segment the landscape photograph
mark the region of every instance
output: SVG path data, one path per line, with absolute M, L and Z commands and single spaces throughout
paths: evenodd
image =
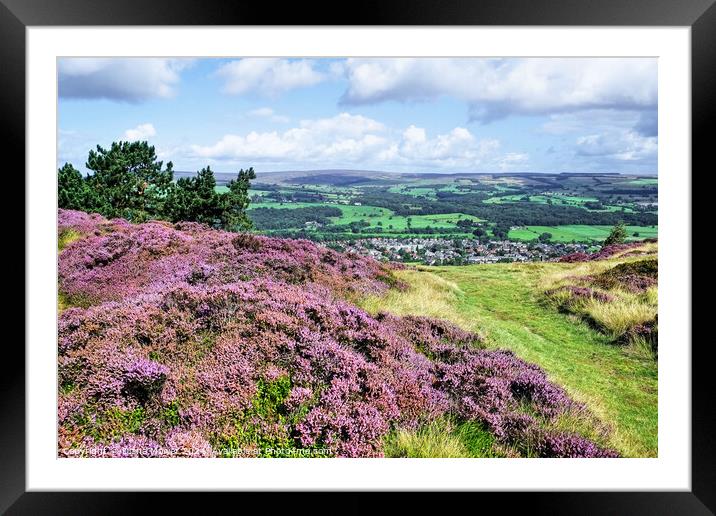
M 66 58 L 57 59 L 57 456 L 61 458 L 658 458 L 658 83 L 656 58 L 341 57 L 331 58 Z

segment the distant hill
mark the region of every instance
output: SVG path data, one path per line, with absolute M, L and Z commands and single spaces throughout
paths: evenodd
M 485 177 L 519 177 L 537 180 L 557 179 L 577 176 L 594 178 L 603 177 L 633 176 L 629 174 L 624 174 L 617 172 L 597 173 L 564 172 L 554 173 L 532 172 L 469 172 L 449 173 L 427 172 L 423 173 L 409 172 L 393 172 L 370 170 L 348 169 L 321 169 L 319 170 L 292 170 L 268 172 L 257 172 L 255 183 L 276 184 L 318 184 L 338 186 L 364 185 L 369 183 L 376 184 L 417 179 L 435 178 L 437 179 Z M 236 177 L 236 173 L 215 172 L 214 174 L 218 185 L 224 185 Z M 196 172 L 184 171 L 174 171 L 175 178 L 195 176 Z M 641 174 L 633 174 L 634 178 L 652 178 L 657 176 Z

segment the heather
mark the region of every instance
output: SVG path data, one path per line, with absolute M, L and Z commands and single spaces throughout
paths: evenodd
M 71 229 L 83 235 L 65 247 L 59 257 L 59 291 L 69 299 L 82 300 L 81 305 L 65 309 L 59 317 L 59 453 L 68 456 L 286 456 L 318 456 L 369 457 L 385 455 L 384 445 L 397 433 L 421 432 L 436 421 L 452 421 L 464 433 L 478 428 L 489 433 L 495 444 L 521 456 L 610 457 L 617 453 L 577 433 L 557 426 L 563 418 L 584 413 L 586 409 L 550 380 L 544 371 L 507 350 L 486 349 L 483 336 L 436 318 L 367 312 L 353 304 L 354 297 L 385 293 L 391 285 L 402 285 L 391 269 L 372 260 L 340 254 L 304 241 L 290 241 L 218 231 L 196 224 L 152 222 L 135 225 L 60 210 L 60 231 Z
M 632 242 L 628 243 L 611 244 L 603 246 L 597 251 L 593 253 L 587 253 L 579 252 L 567 254 L 560 257 L 557 261 L 565 263 L 584 262 L 597 260 L 601 260 L 625 253 L 631 251 L 644 245 L 642 242 Z
M 360 304 L 373 314 L 388 311 L 397 316 L 419 315 L 449 319 L 466 331 L 477 332 L 483 336 L 480 345 L 487 350 L 509 350 L 522 360 L 538 365 L 551 381 L 563 388 L 570 398 L 585 406 L 589 411 L 558 415 L 549 426 L 552 431 L 585 436 L 628 457 L 656 457 L 658 452 L 658 365 L 648 347 L 634 342 L 617 342 L 578 315 L 560 310 L 552 302 L 546 302 L 544 291 L 556 287 L 557 280 L 564 277 L 564 285 L 579 286 L 574 278 L 598 273 L 628 259 L 618 256 L 607 260 L 579 263 L 548 262 L 524 264 L 492 264 L 465 266 L 419 267 L 395 272 L 398 278 L 408 284 L 408 289 L 388 291 L 382 298 L 372 297 Z M 453 454 L 458 449 L 481 450 L 479 456 L 515 456 L 512 449 L 499 443 L 488 444 L 495 436 L 479 424 L 447 419 L 413 430 L 390 433 L 385 452 L 406 457 L 429 457 L 442 450 Z M 552 442 L 551 452 L 563 450 L 569 442 Z M 650 296 L 649 303 L 656 303 L 656 290 L 650 287 L 642 296 Z M 655 244 L 634 249 L 655 254 Z M 548 452 L 548 447 L 540 445 L 533 450 L 535 455 Z M 634 294 L 614 291 L 609 293 L 615 297 Z M 599 292 L 600 288 L 590 287 L 592 291 Z M 528 447 L 530 439 L 522 439 Z
M 613 245 L 570 269 L 569 274 L 557 273 L 546 280 L 544 292 L 547 302 L 562 311 L 579 317 L 609 338 L 613 344 L 629 345 L 647 352 L 655 357 L 658 353 L 658 327 L 657 323 L 658 301 L 658 262 L 655 242 L 643 244 L 629 244 Z
M 304 240 L 286 240 L 215 230 L 197 223 L 172 223 L 157 221 L 140 224 L 131 224 L 121 219 L 107 220 L 99 216 L 68 210 L 58 210 L 58 229 L 60 237 L 72 231 L 83 236 L 62 251 L 58 272 L 60 291 L 70 303 L 86 306 L 112 301 L 120 301 L 137 295 L 161 293 L 179 286 L 202 285 L 208 287 L 229 284 L 254 278 L 271 278 L 293 284 L 318 283 L 336 290 L 357 293 L 379 293 L 394 284 L 389 268 L 365 257 L 343 255 Z

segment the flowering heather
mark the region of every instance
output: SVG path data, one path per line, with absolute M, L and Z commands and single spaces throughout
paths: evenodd
M 640 242 L 633 242 L 618 244 L 614 244 L 602 247 L 599 251 L 590 254 L 581 252 L 570 253 L 560 257 L 557 261 L 569 263 L 582 262 L 605 259 L 627 250 L 643 245 L 647 240 Z M 654 239 L 649 239 L 648 242 L 654 242 Z
M 91 214 L 81 211 L 66 210 L 58 209 L 58 233 L 61 234 L 66 231 L 73 230 L 84 235 L 99 234 L 103 228 L 110 228 L 112 223 L 98 214 Z
M 65 309 L 59 317 L 59 443 L 61 456 L 158 457 L 261 456 L 277 449 L 329 450 L 332 455 L 348 457 L 382 456 L 382 440 L 392 428 L 414 428 L 442 416 L 477 421 L 489 428 L 499 441 L 525 453 L 538 453 L 544 456 L 615 456 L 580 436 L 549 430 L 551 422 L 566 412 L 581 409 L 536 366 L 524 362 L 510 352 L 481 349 L 481 337 L 440 320 L 421 317 L 372 316 L 345 300 L 353 292 L 384 290 L 391 272 L 372 260 L 338 254 L 302 241 L 287 241 L 213 231 L 195 224 L 171 225 L 153 222 L 135 226 L 119 222 L 96 221 L 100 231 L 74 229 L 87 235 L 60 252 L 60 286 L 78 298 L 91 300 L 88 306 Z
M 567 263 L 582 262 L 589 261 L 592 255 L 582 252 L 576 252 L 572 253 L 568 253 L 560 257 L 557 261 Z
M 612 302 L 615 299 L 613 295 L 590 288 L 590 287 L 568 285 L 548 290 L 544 293 L 548 296 L 555 298 L 560 298 L 564 297 L 563 304 L 568 305 L 576 302 L 594 299 L 599 302 L 604 303 Z
M 73 229 L 85 236 L 62 251 L 59 266 L 60 289 L 70 303 L 85 306 L 110 301 L 117 301 L 141 294 L 160 293 L 181 286 L 197 285 L 216 286 L 259 277 L 270 277 L 280 281 L 297 284 L 318 283 L 336 290 L 359 293 L 380 293 L 397 283 L 387 267 L 372 259 L 356 256 L 348 256 L 318 246 L 306 240 L 288 240 L 214 230 L 196 223 L 179 223 L 175 225 L 157 221 L 135 225 L 119 219 L 108 221 L 99 216 L 59 209 L 59 231 Z
M 593 283 L 603 288 L 621 287 L 634 293 L 644 292 L 650 287 L 657 285 L 658 279 L 658 262 L 655 258 L 633 262 L 621 263 L 608 270 L 603 272 L 593 279 Z
M 654 355 L 658 357 L 658 316 L 652 321 L 648 321 L 644 323 L 634 325 L 622 336 L 621 341 L 627 343 L 634 341 L 643 341 L 648 345 Z

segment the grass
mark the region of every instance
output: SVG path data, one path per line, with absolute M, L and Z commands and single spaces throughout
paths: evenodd
M 484 201 L 484 203 L 491 204 L 499 204 L 521 202 L 523 198 L 528 197 L 530 203 L 547 204 L 549 199 L 555 205 L 562 205 L 581 206 L 585 203 L 598 201 L 598 199 L 591 197 L 585 197 L 562 195 L 552 194 L 554 195 L 529 195 L 518 194 L 514 195 L 508 195 L 492 197 Z
M 528 226 L 519 229 L 511 230 L 508 235 L 511 239 L 528 241 L 537 239 L 539 235 L 546 232 L 552 234 L 552 241 L 558 242 L 585 241 L 603 241 L 610 233 L 612 226 L 600 225 L 563 225 L 559 226 Z M 637 240 L 647 238 L 653 238 L 658 236 L 658 227 L 642 226 L 626 226 L 628 240 Z M 633 236 L 634 233 L 639 233 L 638 237 Z
M 386 457 L 420 458 L 460 458 L 469 457 L 473 458 L 500 457 L 506 453 L 497 446 L 491 433 L 475 422 L 469 422 L 457 423 L 445 418 L 441 418 L 433 421 L 415 430 L 398 429 L 388 434 L 384 440 L 384 452 Z
M 637 251 L 644 254 L 629 256 L 624 253 L 611 259 L 587 262 L 576 264 L 567 270 L 559 271 L 546 276 L 542 280 L 540 288 L 544 291 L 549 291 L 547 298 L 553 305 L 583 318 L 614 341 L 618 341 L 634 326 L 655 320 L 658 310 L 658 290 L 656 286 L 650 287 L 643 292 L 632 292 L 620 286 L 618 271 L 640 273 L 646 273 L 656 262 L 657 244 L 650 243 L 639 247 Z M 569 292 L 559 288 L 572 285 L 582 285 L 607 294 L 613 299 L 608 302 L 602 302 L 595 298 L 578 300 L 572 298 Z M 600 280 L 606 276 L 610 280 L 606 283 Z
M 65 249 L 68 245 L 82 237 L 81 233 L 71 229 L 69 229 L 64 231 L 58 235 L 58 253 Z
M 656 178 L 639 178 L 628 182 L 625 184 L 634 185 L 644 185 L 653 186 L 658 185 L 658 179 Z
M 609 303 L 601 303 L 595 300 L 589 300 L 584 308 L 584 312 L 593 323 L 610 338 L 614 340 L 619 338 L 635 325 L 645 323 L 654 319 L 657 311 L 656 307 L 643 303 L 636 299 L 619 299 Z
M 384 296 L 371 296 L 361 301 L 361 305 L 367 312 L 376 313 L 383 310 L 399 315 L 417 314 L 447 320 L 464 327 L 473 328 L 469 319 L 456 311 L 455 306 L 458 299 L 464 297 L 464 292 L 455 284 L 435 274 L 424 274 L 413 271 L 408 270 L 395 272 L 400 278 L 409 282 L 411 288 L 404 292 L 392 289 Z
M 305 203 L 301 202 L 289 203 L 278 203 L 274 201 L 265 201 L 257 204 L 252 204 L 253 209 L 264 207 L 284 209 L 292 209 L 313 206 L 326 206 L 338 208 L 343 214 L 339 217 L 331 218 L 331 222 L 336 225 L 344 225 L 364 221 L 370 225 L 361 232 L 361 237 L 369 237 L 374 235 L 386 237 L 396 236 L 407 237 L 412 235 L 425 237 L 425 234 L 411 234 L 409 229 L 424 229 L 430 227 L 436 229 L 456 229 L 458 221 L 463 220 L 480 221 L 481 219 L 467 214 L 455 213 L 405 216 L 397 215 L 391 210 L 384 208 L 366 205 L 361 206 L 331 203 Z M 468 231 L 457 234 L 450 233 L 449 237 L 472 237 L 471 233 Z M 371 229 L 375 229 L 382 228 L 381 233 L 371 233 Z
M 543 302 L 541 292 L 546 277 L 553 274 L 568 274 L 581 264 L 543 263 L 523 264 L 494 264 L 453 267 L 421 267 L 416 270 L 398 271 L 398 276 L 412 286 L 405 292 L 391 292 L 382 299 L 369 298 L 362 305 L 371 312 L 383 310 L 399 314 L 418 314 L 444 318 L 473 331 L 477 331 L 485 335 L 488 347 L 510 349 L 523 359 L 540 365 L 548 374 L 551 380 L 564 387 L 573 398 L 585 404 L 596 418 L 609 428 L 605 442 L 627 457 L 653 457 L 657 455 L 657 364 L 653 359 L 630 347 L 611 346 L 610 339 L 576 317 L 561 313 Z

